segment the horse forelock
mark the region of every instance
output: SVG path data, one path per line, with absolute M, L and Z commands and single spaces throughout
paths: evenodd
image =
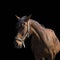
M 24 22 L 27 18 L 27 16 L 24 16 L 20 18 L 16 24 L 16 27 L 18 28 L 23 24 L 21 23 L 25 23 Z

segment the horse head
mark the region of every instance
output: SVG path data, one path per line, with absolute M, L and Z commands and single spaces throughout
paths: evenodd
M 19 20 L 18 21 L 16 26 L 18 30 L 18 32 L 15 38 L 15 43 L 16 41 L 15 46 L 18 48 L 22 48 L 24 46 L 25 48 L 24 40 L 25 42 L 25 40 L 29 35 L 29 20 L 31 16 L 31 15 L 27 16 L 24 16 L 20 18 L 21 17 L 17 16 L 15 17 Z

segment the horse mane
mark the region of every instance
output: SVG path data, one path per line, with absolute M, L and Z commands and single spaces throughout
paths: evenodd
M 39 23 L 38 21 L 31 19 L 30 18 L 31 23 L 33 26 L 34 27 L 38 27 L 38 30 L 40 28 L 45 29 L 45 26 L 44 25 Z

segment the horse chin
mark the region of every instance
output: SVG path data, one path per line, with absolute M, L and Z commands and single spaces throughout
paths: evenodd
M 22 45 L 19 45 L 15 44 L 15 48 L 22 48 Z
M 17 46 L 17 48 L 22 48 L 22 46 Z

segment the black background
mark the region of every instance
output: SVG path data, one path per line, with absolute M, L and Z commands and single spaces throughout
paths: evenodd
M 17 59 L 22 60 L 26 60 L 24 59 L 29 60 L 34 60 L 34 57 L 30 48 L 21 49 L 17 49 L 15 48 L 13 43 L 14 41 L 14 37 L 15 37 L 17 33 L 16 32 L 16 26 L 17 20 L 15 16 L 16 15 L 20 16 L 21 17 L 25 15 L 27 15 L 27 16 L 31 14 L 32 14 L 32 17 L 31 18 L 36 20 L 37 21 L 41 24 L 48 28 L 50 28 L 54 30 L 56 34 L 60 41 L 60 27 L 59 29 L 60 25 L 60 20 L 59 22 L 60 18 L 60 14 L 59 5 L 55 5 L 55 4 L 52 5 L 48 3 L 47 5 L 43 4 L 45 5 L 39 3 L 37 6 L 37 3 L 33 4 L 35 3 L 31 3 L 25 4 L 27 3 L 24 4 L 23 2 L 21 3 L 22 2 L 14 4 L 13 3 L 11 4 L 8 3 L 7 5 L 9 6 L 5 7 L 8 9 L 6 9 L 7 13 L 6 19 L 7 23 L 6 21 L 7 25 L 6 23 L 7 27 L 7 30 L 5 30 L 9 33 L 7 34 L 8 40 L 7 38 L 5 42 L 6 42 L 5 46 L 6 44 L 5 49 L 4 53 L 5 51 L 4 56 L 5 54 L 7 59 L 12 59 L 12 58 L 15 59 L 19 60 Z M 59 60 L 60 59 L 59 55 L 60 53 L 58 53 L 56 57 L 56 60 L 58 59 Z M 8 55 L 8 58 L 7 57 Z

